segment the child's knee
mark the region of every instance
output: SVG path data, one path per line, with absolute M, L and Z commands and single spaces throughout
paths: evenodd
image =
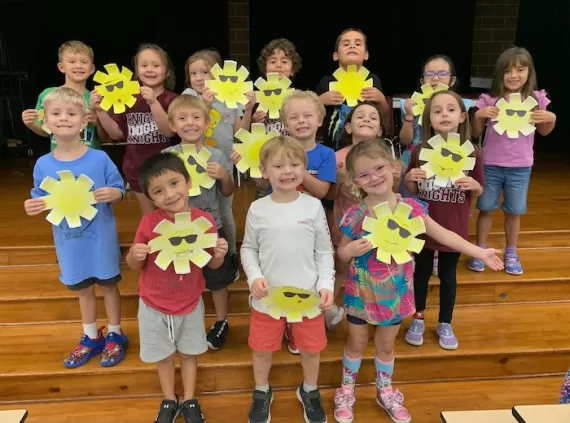
M 157 365 L 161 365 L 174 364 L 175 353 L 172 354 L 164 359 L 161 360 L 157 362 Z
M 319 360 L 320 354 L 319 352 L 308 352 L 301 350 L 300 349 L 300 354 L 302 357 L 303 358 L 309 360 Z
M 253 357 L 258 360 L 261 361 L 270 361 L 272 358 L 273 352 L 269 351 L 253 351 Z
M 78 291 L 77 292 L 79 296 L 79 297 L 84 298 L 91 298 L 91 297 L 95 298 L 95 285 L 91 285 Z
M 102 286 L 100 285 L 101 292 L 102 292 L 104 296 L 120 296 L 119 292 L 118 287 L 117 285 L 106 286 Z
M 181 361 L 187 363 L 195 362 L 197 358 L 196 359 L 196 355 L 191 355 L 178 352 L 178 356 L 180 360 Z M 171 357 L 173 357 L 172 355 Z

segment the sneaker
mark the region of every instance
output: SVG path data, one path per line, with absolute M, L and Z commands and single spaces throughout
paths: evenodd
M 66 358 L 63 363 L 66 368 L 76 368 L 84 364 L 93 357 L 101 353 L 105 347 L 105 339 L 102 333 L 102 327 L 98 331 L 98 339 L 94 340 L 90 338 L 84 333 L 79 344 L 74 349 Z
M 155 423 L 174 423 L 180 412 L 180 408 L 177 401 L 164 399 L 161 403 L 160 407 L 159 412 L 154 422 Z
M 512 275 L 519 275 L 523 274 L 523 270 L 520 261 L 519 256 L 515 254 L 511 255 L 509 254 L 504 257 L 505 272 Z
M 344 315 L 344 308 L 335 304 L 328 310 L 326 310 L 324 314 L 325 318 L 325 322 L 326 326 L 329 331 L 334 331 L 338 325 L 342 322 Z
M 122 333 L 119 335 L 113 332 L 109 332 L 105 340 L 105 345 L 104 349 L 102 353 L 100 364 L 104 367 L 110 367 L 116 365 L 124 359 L 125 355 L 128 345 L 128 339 L 126 335 Z
M 318 389 L 314 391 L 308 392 L 304 392 L 302 384 L 297 391 L 297 397 L 303 406 L 305 422 L 308 423 L 327 423 L 327 417 L 321 403 L 321 399 L 320 394 Z
M 438 252 L 436 251 L 434 255 L 433 266 L 432 270 L 432 274 L 435 276 L 438 276 Z
M 250 409 L 248 419 L 249 423 L 269 423 L 271 420 L 270 408 L 273 401 L 273 397 L 271 388 L 270 386 L 269 392 L 265 392 L 257 390 L 256 389 L 253 393 L 252 405 Z
M 229 328 L 228 320 L 226 319 L 222 321 L 216 321 L 212 326 L 210 330 L 207 335 L 207 343 L 210 349 L 217 350 L 225 344 Z
M 386 387 L 377 389 L 377 395 L 376 400 L 378 405 L 384 409 L 389 415 L 393 422 L 398 423 L 411 423 L 411 416 L 408 410 L 403 405 L 404 397 L 398 389 L 394 392 L 391 386 Z
M 126 191 L 130 191 L 131 189 L 130 184 L 128 183 L 125 184 L 125 189 Z
M 334 416 L 335 420 L 339 423 L 352 423 L 354 418 L 354 414 L 353 409 L 355 401 L 354 387 L 349 386 L 345 385 L 341 385 L 341 387 L 336 390 L 334 398 L 335 407 L 334 408 Z
M 458 343 L 457 339 L 454 334 L 451 324 L 445 323 L 439 323 L 437 331 L 439 338 L 439 344 L 443 349 L 450 350 L 454 350 L 458 348 Z
M 286 339 L 288 349 L 291 354 L 298 355 L 301 353 L 296 345 L 292 331 L 292 328 L 291 324 L 287 324 L 286 326 L 285 337 L 285 341 Z
M 191 400 L 187 400 L 182 403 L 179 407 L 184 418 L 185 423 L 205 423 L 205 419 L 203 414 L 201 411 L 199 403 L 195 398 Z
M 409 344 L 413 346 L 422 346 L 424 341 L 423 336 L 425 329 L 425 324 L 424 320 L 420 319 L 413 319 L 411 324 L 406 333 L 405 337 L 405 341 Z
M 468 263 L 468 269 L 469 269 L 475 272 L 483 272 L 485 268 L 485 266 L 484 262 L 480 260 L 475 258 L 471 258 Z

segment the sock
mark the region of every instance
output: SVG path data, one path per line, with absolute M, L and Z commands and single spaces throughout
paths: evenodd
M 306 383 L 308 382 L 303 381 L 303 391 L 305 392 L 309 392 L 316 391 L 318 387 L 316 386 L 318 385 L 313 385 Z
M 383 388 L 387 386 L 392 386 L 392 378 L 394 366 L 394 358 L 389 362 L 385 362 L 381 360 L 377 357 L 375 357 L 376 379 L 376 386 L 379 388 Z
M 423 312 L 418 312 L 414 313 L 413 318 L 413 319 L 424 320 L 424 312 L 422 311 Z
M 270 389 L 269 383 L 264 385 L 257 385 L 255 386 L 255 390 L 260 391 L 266 393 L 268 393 Z
M 515 246 L 511 246 L 507 245 L 505 249 L 505 255 L 508 256 L 516 256 L 517 252 L 517 247 Z
M 108 333 L 110 333 L 112 332 L 118 335 L 121 335 L 122 331 L 121 330 L 121 325 L 110 325 L 109 323 L 108 328 Z
M 343 359 L 342 361 L 343 367 L 342 384 L 345 385 L 353 386 L 355 385 L 358 374 L 362 361 L 362 357 L 354 358 L 348 357 L 345 350 L 343 355 Z
M 87 335 L 90 339 L 96 340 L 98 337 L 98 333 L 97 324 L 98 323 L 95 322 L 88 324 L 83 324 L 83 333 Z

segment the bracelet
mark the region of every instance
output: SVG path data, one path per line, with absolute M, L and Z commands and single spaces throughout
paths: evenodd
M 410 120 L 409 120 L 404 117 L 404 121 L 407 122 L 411 123 L 415 120 L 413 118 Z

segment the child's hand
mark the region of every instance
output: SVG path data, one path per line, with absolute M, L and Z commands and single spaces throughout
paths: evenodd
M 493 106 L 487 106 L 477 111 L 475 115 L 476 117 L 486 119 L 492 119 L 496 118 L 499 114 L 499 110 L 497 107 Z
M 214 100 L 216 93 L 209 89 L 210 88 L 205 88 L 201 95 L 202 100 L 205 102 L 209 109 L 212 109 L 212 104 Z
M 140 243 L 139 243 L 132 245 L 130 253 L 134 260 L 141 262 L 145 260 L 147 256 L 150 252 L 150 247 L 146 244 Z
M 345 99 L 344 98 L 338 91 L 327 91 L 320 96 L 320 98 L 324 105 L 335 105 L 333 106 L 339 105 L 343 103 Z
M 543 110 L 537 110 L 533 112 L 532 111 L 530 119 L 532 123 L 537 124 L 550 123 L 554 123 L 556 120 L 556 115 L 553 113 L 549 111 Z
M 95 190 L 94 193 L 94 198 L 96 202 L 101 203 L 112 203 L 121 199 L 122 197 L 122 193 L 120 189 L 112 187 L 103 187 Z
M 334 294 L 331 290 L 327 289 L 321 289 L 319 292 L 321 300 L 320 308 L 323 310 L 327 310 L 328 309 L 332 306 L 334 299 Z
M 392 176 L 393 174 L 394 179 L 400 180 L 403 172 L 403 164 L 402 162 L 398 160 L 393 163 Z
M 211 162 L 207 164 L 207 174 L 211 177 L 217 180 L 224 180 L 229 176 L 227 170 L 219 163 Z
M 88 123 L 90 123 L 96 125 L 98 121 L 97 115 L 93 110 L 89 109 L 88 108 L 86 116 Z
M 481 249 L 482 252 L 479 258 L 481 260 L 488 266 L 492 269 L 496 271 L 503 270 L 504 268 L 504 263 L 502 259 L 498 255 L 502 251 L 490 248 L 489 248 L 487 249 Z
M 224 258 L 228 251 L 228 241 L 223 238 L 218 238 L 216 242 L 216 245 L 214 249 L 214 258 L 219 259 Z
M 268 292 L 268 282 L 263 278 L 258 278 L 253 281 L 251 288 L 251 292 L 253 297 L 258 300 L 266 296 Z
M 254 123 L 258 123 L 263 121 L 267 115 L 265 111 L 263 111 L 257 110 L 252 116 L 252 122 Z
M 92 90 L 90 96 L 91 109 L 95 111 L 95 112 L 100 111 L 102 110 L 100 106 L 100 104 L 102 100 L 102 96 L 95 90 Z
M 143 99 L 145 99 L 149 105 L 153 104 L 157 101 L 155 93 L 153 89 L 149 87 L 145 86 L 141 86 L 140 89 L 140 93 Z
M 231 159 L 235 166 L 242 158 L 242 155 L 237 151 L 236 150 L 232 150 L 231 157 Z
M 248 103 L 246 104 L 245 109 L 247 111 L 252 110 L 253 108 L 256 103 L 256 97 L 254 91 L 250 91 L 245 93 L 246 98 L 248 99 Z
M 39 112 L 35 109 L 27 109 L 22 112 L 22 119 L 23 123 L 27 126 L 31 126 L 39 117 Z
M 464 178 L 457 179 L 454 184 L 457 186 L 462 190 L 469 191 L 473 191 L 480 190 L 481 188 L 481 184 L 471 177 L 462 177 Z
M 415 183 L 422 181 L 426 179 L 426 173 L 423 169 L 419 168 L 412 168 L 405 176 L 404 181 L 407 182 L 417 182 Z
M 24 207 L 27 215 L 30 216 L 35 216 L 46 210 L 46 204 L 44 199 L 38 198 L 34 198 L 36 199 L 29 199 L 25 200 Z
M 362 98 L 366 101 L 377 103 L 385 101 L 385 97 L 382 92 L 375 87 L 369 87 L 362 89 L 361 94 Z
M 410 97 L 409 99 L 407 99 L 404 105 L 405 115 L 406 118 L 408 118 L 408 120 L 413 119 L 413 112 L 412 110 L 415 103 Z
M 361 256 L 366 253 L 372 249 L 372 245 L 369 240 L 365 238 L 361 238 L 361 239 L 350 242 L 346 247 L 346 252 L 352 257 L 357 257 Z

